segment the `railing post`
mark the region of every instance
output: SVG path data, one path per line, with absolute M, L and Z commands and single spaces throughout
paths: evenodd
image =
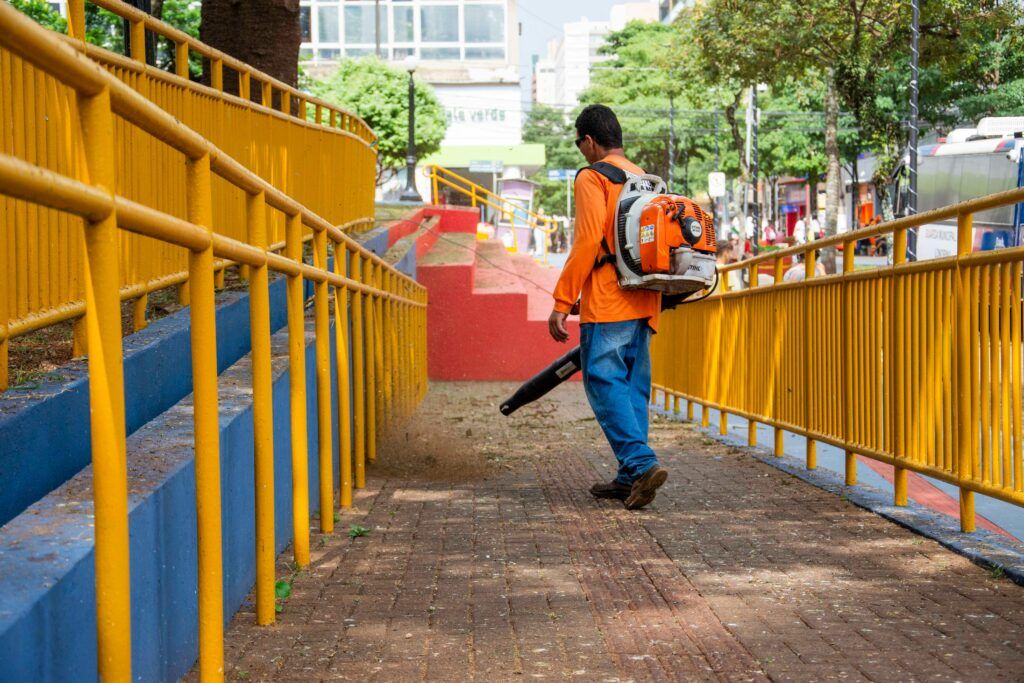
M 210 59 L 211 69 L 211 87 L 219 91 L 223 91 L 223 62 L 219 59 Z
M 131 681 L 130 583 L 124 386 L 123 382 L 122 343 L 118 266 L 119 262 L 118 229 L 114 211 L 107 218 L 86 224 L 84 268 L 88 346 L 93 351 L 88 354 L 91 437 L 94 496 L 96 603 L 99 678 L 105 681 Z M 95 96 L 77 95 L 85 162 L 91 183 L 112 194 L 116 186 L 113 140 L 114 129 L 109 90 L 105 88 Z
M 340 506 L 344 509 L 351 508 L 353 489 L 352 437 L 349 353 L 349 332 L 348 287 L 335 286 L 334 290 L 335 300 L 334 306 L 335 312 L 336 358 L 338 383 L 337 389 L 338 399 L 340 480 Z M 340 243 L 334 243 L 334 273 L 342 277 L 347 277 L 347 249 Z
M 306 385 L 306 362 L 303 281 L 301 274 L 287 276 L 286 286 L 289 347 L 289 370 L 292 481 L 293 542 L 295 563 L 300 567 L 309 565 L 309 505 L 308 472 Z M 300 213 L 286 216 L 286 239 L 285 256 L 297 263 L 302 264 L 302 222 Z
M 212 244 L 201 252 L 189 252 L 189 279 L 192 284 L 192 299 L 190 307 L 193 395 L 198 552 L 199 656 L 200 678 L 205 681 L 223 679 L 223 598 L 220 468 L 220 433 L 218 403 L 218 382 L 215 319 L 214 257 Z M 209 154 L 188 161 L 186 168 L 186 199 L 188 221 L 212 231 L 212 186 Z
M 247 102 L 250 101 L 251 93 L 251 79 L 249 71 L 243 71 L 238 73 L 239 83 L 239 97 Z
M 959 496 L 960 527 L 963 532 L 973 532 L 975 528 L 975 508 L 974 491 L 962 487 L 962 483 L 972 479 L 975 473 L 973 465 L 976 455 L 973 446 L 972 433 L 978 428 L 971 396 L 972 375 L 974 371 L 971 362 L 972 337 L 976 332 L 970 325 L 972 309 L 974 305 L 970 274 L 960 262 L 960 257 L 971 253 L 973 237 L 973 213 L 958 214 L 958 257 L 956 269 L 956 376 L 957 398 L 955 405 L 957 420 L 957 476 L 960 481 Z M 1018 306 L 1020 301 L 1014 300 L 1013 305 Z
M 365 403 L 365 419 L 363 427 L 365 433 L 366 455 L 366 461 L 370 463 L 374 462 L 376 458 L 376 409 L 377 379 L 375 358 L 377 341 L 375 332 L 376 320 L 375 294 L 368 294 L 364 303 L 364 345 L 365 357 L 364 361 L 365 385 L 365 393 L 362 399 Z M 368 256 L 363 261 L 363 283 L 370 287 L 375 287 L 375 282 L 373 264 Z
M 356 291 L 352 296 L 352 361 L 354 410 L 353 412 L 355 488 L 360 489 L 365 488 L 366 431 L 365 427 L 366 419 L 365 336 L 365 323 L 367 314 L 364 310 L 364 293 Z M 360 253 L 354 252 L 351 256 L 351 272 L 353 279 L 365 283 Z
M 781 374 L 784 361 L 781 344 L 776 344 L 773 348 L 773 380 L 775 384 L 775 390 L 773 394 L 773 418 L 778 420 L 780 412 L 779 407 L 781 400 Z M 784 453 L 784 433 L 782 428 L 775 426 L 773 430 L 774 441 L 773 446 L 773 456 L 782 457 Z M 784 281 L 784 264 L 782 258 L 776 257 L 774 261 L 774 284 L 778 285 Z M 774 322 L 777 331 L 781 326 L 781 308 L 776 298 Z
M 747 442 L 749 447 L 756 447 L 757 443 L 757 423 L 751 416 L 748 420 L 748 434 Z M 753 264 L 750 269 L 748 277 L 750 289 L 755 289 L 758 285 L 758 266 Z M 749 390 L 751 378 L 750 373 L 745 373 L 742 379 L 745 389 L 745 400 L 747 403 L 746 408 L 750 408 L 749 398 L 750 398 Z M 745 318 L 749 323 L 749 304 L 745 313 Z
M 190 79 L 189 46 L 186 41 L 181 43 L 175 43 L 175 74 L 179 77 L 188 80 Z
M 275 537 L 273 399 L 269 288 L 269 268 L 265 265 L 251 267 L 249 280 L 252 383 L 253 393 L 256 566 L 256 607 L 257 625 L 273 624 L 275 618 Z M 265 250 L 268 245 L 265 193 L 247 194 L 247 226 L 250 242 L 253 246 Z
M 322 533 L 332 533 L 334 528 L 333 465 L 331 382 L 330 355 L 329 286 L 326 280 L 317 280 L 314 285 L 315 348 L 317 407 L 320 529 Z M 314 266 L 325 273 L 328 269 L 327 256 L 327 235 L 325 230 L 313 230 L 313 254 Z
M 148 323 L 146 315 L 148 304 L 148 294 L 144 293 L 140 296 L 132 301 L 132 307 L 133 331 L 138 332 L 147 327 Z
M 863 352 L 863 349 L 854 349 L 853 338 L 853 331 L 857 321 L 854 315 L 854 299 L 852 291 L 853 284 L 845 277 L 855 271 L 855 255 L 856 241 L 844 242 L 843 257 L 843 288 L 844 300 L 842 345 L 843 343 L 843 388 L 845 440 L 848 446 L 854 438 L 853 415 L 855 398 L 853 387 L 854 383 L 852 355 L 856 352 Z M 857 482 L 857 465 L 856 454 L 851 450 L 845 449 L 845 485 L 854 486 Z
M 724 301 L 720 298 L 718 302 L 721 311 L 720 316 L 718 342 L 720 362 L 724 363 L 731 362 L 725 359 L 725 351 L 728 341 L 725 332 L 725 326 L 726 322 Z M 726 435 L 728 432 L 728 414 L 725 410 L 725 402 L 723 398 L 724 391 L 718 390 L 714 398 L 719 403 L 719 431 L 720 435 Z M 721 281 L 721 291 L 722 295 L 726 294 L 729 290 L 728 277 Z M 719 378 L 718 383 L 718 387 L 724 387 L 724 378 Z
M 810 398 L 810 385 L 813 380 L 809 377 L 812 369 L 808 365 L 808 357 L 812 348 L 811 329 L 811 316 L 813 312 L 811 308 L 810 300 L 811 287 L 804 285 L 804 309 L 803 342 L 802 346 L 804 353 L 801 360 L 805 365 L 804 381 L 805 385 L 801 387 L 804 397 L 804 426 L 809 433 L 812 427 L 811 422 L 812 404 Z M 805 253 L 805 282 L 809 281 L 816 276 L 817 254 L 814 248 L 810 248 Z M 806 438 L 806 469 L 811 470 L 816 469 L 816 441 L 808 434 Z
M 8 268 L 6 242 L 4 246 L 0 248 L 0 283 L 3 287 L 0 291 L 0 392 L 5 391 L 9 386 L 9 312 L 8 293 L 12 290 L 8 289 L 8 277 L 13 273 Z M 76 319 L 75 329 L 76 333 L 74 339 L 78 339 L 77 331 L 78 327 Z
M 374 299 L 373 308 L 374 323 L 373 328 L 374 341 L 373 345 L 374 355 L 374 387 L 375 411 L 373 415 L 374 427 L 374 436 L 368 456 L 371 463 L 376 461 L 379 438 L 386 420 L 385 407 L 386 378 L 384 364 L 384 298 L 378 294 Z M 382 266 L 378 264 L 373 264 L 373 286 L 379 290 L 383 290 L 383 281 Z
M 73 38 L 84 42 L 86 38 L 85 7 L 85 0 L 67 0 L 67 35 Z
M 895 373 L 895 395 L 894 400 L 895 430 L 895 450 L 894 455 L 897 460 L 906 457 L 907 448 L 906 383 L 904 358 L 907 352 L 907 337 L 905 327 L 907 316 L 907 307 L 904 299 L 907 292 L 906 276 L 894 275 L 894 315 L 895 341 L 893 362 Z M 897 465 L 894 469 L 894 505 L 905 506 L 908 501 L 907 485 L 908 471 L 904 468 Z M 907 242 L 906 228 L 894 230 L 893 268 L 905 263 Z

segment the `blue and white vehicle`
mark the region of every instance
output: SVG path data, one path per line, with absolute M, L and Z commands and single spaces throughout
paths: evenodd
M 971 199 L 1024 186 L 1024 117 L 983 118 L 976 128 L 955 130 L 942 141 L 919 147 L 918 172 L 918 212 L 921 213 Z M 1024 229 L 1024 204 L 1017 204 L 974 213 L 973 250 L 980 251 L 1022 244 Z M 917 230 L 915 254 L 917 261 L 955 255 L 957 248 L 957 227 L 955 217 L 936 223 L 926 224 Z M 906 197 L 906 173 L 898 180 L 901 191 L 897 195 L 896 215 L 905 215 Z

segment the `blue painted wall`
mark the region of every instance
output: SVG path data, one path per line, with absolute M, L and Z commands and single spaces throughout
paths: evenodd
M 0 470 L 5 486 L 0 489 L 0 551 L 0 681 L 93 680 L 96 670 L 96 628 L 91 485 L 87 467 L 90 456 L 87 377 L 81 360 L 61 369 L 66 382 L 47 384 L 0 397 Z M 191 392 L 188 310 L 166 317 L 125 340 L 126 423 L 129 430 L 131 570 L 133 669 L 137 681 L 176 680 L 190 669 L 197 655 L 196 528 L 191 408 L 180 400 Z M 249 349 L 248 297 L 241 293 L 221 293 L 218 300 L 218 360 L 222 387 L 242 377 L 240 398 L 221 402 L 221 457 L 225 604 L 225 624 L 239 607 L 254 583 L 253 436 L 247 358 L 234 365 Z M 276 547 L 282 552 L 292 538 L 289 400 L 287 364 L 283 357 L 276 360 L 274 390 Z M 311 341 L 306 357 L 310 515 L 318 510 L 318 488 L 315 357 Z M 284 279 L 271 283 L 271 328 L 276 331 L 286 324 Z M 332 417 L 335 488 L 339 477 L 336 378 L 332 327 Z M 386 233 L 369 236 L 368 249 L 382 254 L 387 248 Z M 274 336 L 275 356 L 286 354 L 286 333 Z M 402 258 L 401 270 L 415 274 L 415 252 Z M 312 296 L 312 283 L 306 283 L 306 296 Z
M 0 532 L 0 576 L 4 576 L 5 590 L 0 593 L 0 681 L 73 681 L 96 678 L 94 561 L 89 478 L 85 472 L 28 509 Z M 191 407 L 183 402 L 148 424 L 129 440 L 129 459 L 132 465 L 130 511 L 133 672 L 137 681 L 176 680 L 189 670 L 197 655 L 196 536 L 194 463 L 191 451 L 192 432 Z M 255 582 L 254 556 L 253 435 L 250 396 L 221 403 L 221 456 L 225 623 L 238 608 Z M 291 475 L 288 373 L 279 359 L 274 383 L 276 548 L 281 553 L 292 538 Z M 315 361 L 313 345 L 308 344 L 306 362 L 310 514 L 318 512 L 318 486 Z M 247 388 L 250 374 L 240 364 L 221 375 L 222 385 L 240 380 Z M 335 484 L 339 473 L 336 410 L 332 410 Z M 287 335 L 275 336 L 275 355 L 286 354 Z M 155 459 L 145 455 L 161 444 L 173 444 Z M 336 406 L 336 369 L 332 363 L 332 406 Z
M 0 395 L 0 469 L 5 485 L 0 488 L 0 525 L 5 524 L 33 503 L 72 477 L 90 462 L 91 444 L 87 377 L 84 360 L 77 360 L 59 370 L 62 380 L 20 390 L 16 388 Z M 184 310 L 154 322 L 144 330 L 125 338 L 123 348 L 127 433 L 131 434 L 192 391 L 190 332 L 188 311 Z M 248 295 L 237 292 L 224 292 L 218 295 L 217 321 L 218 369 L 222 372 L 247 353 L 250 347 Z M 286 324 L 285 279 L 281 278 L 271 283 L 271 329 L 276 331 Z M 53 425 L 75 425 L 75 429 L 52 429 Z
M 77 360 L 59 369 L 60 380 L 13 389 L 0 395 L 0 473 L 5 484 L 0 489 L 0 527 L 31 505 L 89 465 L 91 454 L 87 373 L 84 360 Z M 131 434 L 192 391 L 192 379 L 190 371 L 181 371 L 191 367 L 190 329 L 188 311 L 184 310 L 152 323 L 144 330 L 125 338 L 123 344 L 127 434 Z M 247 353 L 251 346 L 248 295 L 242 292 L 223 292 L 218 295 L 217 319 L 218 371 L 222 372 Z M 284 327 L 287 321 L 285 278 L 279 278 L 270 284 L 271 330 L 276 331 Z M 382 228 L 367 234 L 363 245 L 380 256 L 387 251 L 387 230 Z M 410 249 L 395 267 L 415 278 L 416 269 L 415 249 Z M 54 424 L 77 425 L 72 431 L 51 429 Z M 307 299 L 313 296 L 313 284 L 307 281 L 305 287 Z

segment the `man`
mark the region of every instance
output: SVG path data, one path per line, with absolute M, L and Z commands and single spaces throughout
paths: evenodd
M 807 238 L 806 231 L 806 225 L 803 216 L 800 216 L 794 225 L 793 236 L 796 245 L 800 245 L 805 243 Z
M 595 484 L 590 491 L 596 497 L 623 500 L 627 509 L 639 509 L 649 504 L 668 476 L 648 444 L 648 403 L 651 387 L 649 341 L 656 328 L 661 305 L 660 293 L 650 290 L 621 290 L 614 263 L 597 263 L 615 243 L 612 224 L 621 187 L 590 167 L 578 174 L 574 185 L 577 210 L 573 245 L 554 292 L 555 307 L 549 318 L 549 332 L 556 341 L 564 343 L 569 337 L 564 322 L 580 296 L 582 370 L 585 393 L 619 463 L 617 475 L 612 482 Z M 621 126 L 611 109 L 603 105 L 588 105 L 576 119 L 576 145 L 589 164 L 603 162 L 637 175 L 644 172 L 624 156 Z

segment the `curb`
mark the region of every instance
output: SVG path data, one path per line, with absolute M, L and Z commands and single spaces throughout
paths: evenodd
M 807 470 L 802 460 L 789 455 L 777 457 L 768 449 L 749 446 L 729 437 L 724 438 L 715 430 L 701 428 L 697 422 L 691 422 L 701 434 L 752 456 L 761 462 L 773 467 L 827 492 L 841 496 L 855 505 L 874 513 L 911 531 L 932 540 L 988 570 L 1002 570 L 1004 577 L 1024 587 L 1024 543 L 984 529 L 979 529 L 972 533 L 961 532 L 956 518 L 931 510 L 913 501 L 903 508 L 891 504 L 891 494 L 869 485 L 847 486 L 842 475 L 827 469 Z M 677 422 L 689 422 L 682 413 L 668 412 L 659 407 L 651 406 L 652 413 Z

